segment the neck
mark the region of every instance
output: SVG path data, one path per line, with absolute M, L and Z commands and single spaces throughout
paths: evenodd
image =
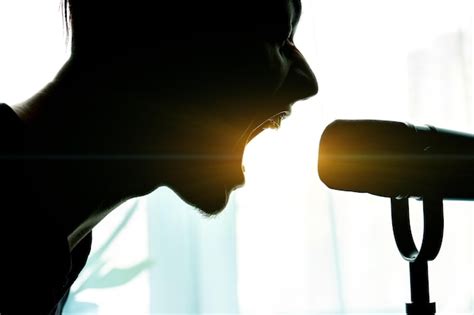
M 117 115 L 114 111 L 109 112 L 111 107 L 115 109 L 121 106 L 125 93 L 120 93 L 120 88 L 109 94 L 112 85 L 101 79 L 100 75 L 81 73 L 70 62 L 64 66 L 55 79 L 41 91 L 23 103 L 14 106 L 14 110 L 24 123 L 26 136 L 25 142 L 26 152 L 43 158 L 27 161 L 24 169 L 33 188 L 41 198 L 39 208 L 44 209 L 62 225 L 69 236 L 71 249 L 107 214 L 126 199 L 148 193 L 157 187 L 156 175 L 148 182 L 142 181 L 138 183 L 134 178 L 143 168 L 136 169 L 137 162 L 97 159 L 89 159 L 95 155 L 120 153 L 118 144 L 130 142 L 125 137 L 131 131 L 126 126 L 127 120 L 134 120 L 130 115 Z M 60 158 L 71 154 L 80 158 L 66 159 Z M 106 104 L 117 104 L 107 108 Z M 81 156 L 88 157 L 81 160 Z

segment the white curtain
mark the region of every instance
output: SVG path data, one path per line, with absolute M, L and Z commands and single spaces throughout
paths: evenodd
M 303 0 L 303 15 L 295 41 L 308 59 L 319 81 L 320 91 L 316 97 L 294 105 L 292 116 L 284 121 L 280 130 L 264 132 L 249 145 L 245 153 L 246 186 L 235 193 L 224 213 L 213 219 L 204 218 L 177 198 L 170 190 L 163 188 L 146 197 L 130 201 L 112 213 L 95 229 L 94 254 L 85 270 L 73 288 L 73 298 L 66 313 L 109 314 L 387 314 L 404 313 L 404 303 L 409 301 L 408 265 L 397 252 L 391 229 L 389 200 L 362 194 L 329 191 L 319 180 L 317 173 L 318 140 L 324 127 L 335 119 L 385 119 L 432 125 L 474 133 L 474 110 L 472 102 L 472 0 L 409 0 L 387 1 L 365 0 Z M 0 0 L 0 101 L 13 104 L 31 95 L 52 78 L 67 57 L 58 0 Z M 430 264 L 431 299 L 437 303 L 438 313 L 459 314 L 473 312 L 473 204 L 469 202 L 445 202 L 445 238 L 438 258 Z M 420 239 L 420 201 L 410 201 L 415 233 Z

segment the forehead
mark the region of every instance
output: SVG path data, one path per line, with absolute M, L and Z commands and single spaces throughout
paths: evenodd
M 256 24 L 257 26 L 284 25 L 288 26 L 292 25 L 294 28 L 298 22 L 301 14 L 301 4 L 300 0 L 248 0 L 248 6 L 246 7 L 247 13 L 246 15 L 250 15 L 252 18 L 248 20 L 249 24 Z
M 257 8 L 262 18 L 269 17 L 275 17 L 291 19 L 292 18 L 297 20 L 301 14 L 301 4 L 300 0 L 253 0 L 253 4 L 260 6 Z

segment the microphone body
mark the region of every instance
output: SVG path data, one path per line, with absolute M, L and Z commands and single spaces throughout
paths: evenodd
M 372 120 L 336 120 L 325 129 L 320 141 L 318 168 L 320 178 L 330 188 L 340 190 L 369 193 L 390 198 L 420 197 L 421 198 L 430 196 L 448 199 L 474 200 L 474 135 L 428 126 L 415 126 L 400 122 Z

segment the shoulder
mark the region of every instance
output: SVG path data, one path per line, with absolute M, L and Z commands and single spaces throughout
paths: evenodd
M 0 103 L 0 153 L 13 152 L 17 152 L 21 149 L 22 145 L 23 129 L 23 123 L 11 107 L 5 104 Z

